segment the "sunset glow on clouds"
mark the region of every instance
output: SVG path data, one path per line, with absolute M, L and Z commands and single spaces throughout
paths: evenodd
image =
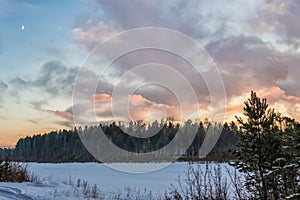
M 106 94 L 96 94 L 94 95 L 93 96 L 93 100 L 95 103 L 110 102 L 111 102 L 112 99 L 110 95 Z
M 80 105 L 73 105 L 72 96 L 73 88 L 78 70 L 92 49 L 98 44 L 116 35 L 121 31 L 150 26 L 168 28 L 184 33 L 202 45 L 217 65 L 221 73 L 227 98 L 226 107 L 226 120 L 234 120 L 234 116 L 240 113 L 244 102 L 249 96 L 251 90 L 257 91 L 259 96 L 267 98 L 270 105 L 279 111 L 300 121 L 300 92 L 299 88 L 300 72 L 300 28 L 299 24 L 300 12 L 300 0 L 290 0 L 216 1 L 186 1 L 182 0 L 150 1 L 128 0 L 122 1 L 110 0 L 92 0 L 62 1 L 0 0 L 0 77 L 0 146 L 14 145 L 18 138 L 29 134 L 40 133 L 74 126 L 72 105 L 76 108 Z M 97 116 L 96 122 L 114 120 L 111 107 L 114 102 L 120 110 L 127 112 L 127 105 L 131 116 L 135 120 L 141 119 L 150 121 L 165 115 L 181 118 L 181 112 L 178 100 L 174 94 L 166 88 L 156 85 L 151 85 L 134 88 L 144 81 L 151 81 L 150 73 L 133 73 L 123 78 L 122 83 L 128 89 L 136 89 L 132 95 L 118 99 L 114 98 L 114 89 L 117 85 L 120 77 L 135 66 L 147 63 L 160 63 L 174 68 L 189 81 L 196 94 L 201 115 L 196 117 L 203 119 L 210 116 L 212 109 L 210 96 L 205 82 L 189 65 L 173 55 L 163 52 L 146 50 L 132 53 L 120 58 L 108 70 L 100 81 L 101 87 L 89 92 L 87 99 L 95 104 L 79 108 L 88 113 L 94 108 Z M 100 82 L 99 76 L 92 71 L 85 71 L 90 77 L 82 87 L 89 89 L 88 84 Z M 181 96 L 188 95 L 180 83 L 174 81 L 174 87 L 181 89 Z M 116 120 L 128 121 L 127 116 L 119 115 Z M 209 70 L 203 66 L 204 72 L 209 78 Z M 183 104 L 187 105 L 191 103 L 187 98 Z M 21 25 L 27 28 L 21 31 Z

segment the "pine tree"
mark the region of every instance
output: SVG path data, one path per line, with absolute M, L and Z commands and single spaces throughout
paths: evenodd
M 241 172 L 245 173 L 246 179 L 246 184 L 247 188 L 253 196 L 254 199 L 266 199 L 279 198 L 277 179 L 277 177 L 274 173 L 274 164 L 278 156 L 282 154 L 280 149 L 281 143 L 280 134 L 275 122 L 276 115 L 273 109 L 268 109 L 268 105 L 266 99 L 261 99 L 257 97 L 255 92 L 251 92 L 251 97 L 245 103 L 244 111 L 245 119 L 236 116 L 237 120 L 241 125 L 241 131 L 239 134 L 240 140 L 238 144 L 238 149 L 235 153 L 238 159 L 238 160 L 232 163 Z

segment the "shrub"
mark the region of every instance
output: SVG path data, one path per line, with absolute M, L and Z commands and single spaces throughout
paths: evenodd
M 199 200 L 214 199 L 220 199 L 224 200 L 231 199 L 247 199 L 248 197 L 243 184 L 242 183 L 242 176 L 236 174 L 227 169 L 228 176 L 225 176 L 226 172 L 222 170 L 220 165 L 213 166 L 207 162 L 205 166 L 205 169 L 201 168 L 201 165 L 198 165 L 198 167 L 190 166 L 186 172 L 184 178 L 178 177 L 176 185 L 172 184 L 167 194 L 165 194 L 164 199 L 169 200 L 184 200 L 195 199 Z M 231 192 L 230 188 L 234 189 Z
M 7 161 L 9 160 L 4 160 L 6 161 L 0 161 L 0 182 L 29 182 L 30 180 L 30 176 L 27 170 L 27 169 L 26 165 L 22 165 L 18 163 Z

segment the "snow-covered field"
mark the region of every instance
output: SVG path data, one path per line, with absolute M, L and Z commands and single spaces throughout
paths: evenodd
M 95 183 L 98 189 L 94 189 L 99 197 L 110 199 L 115 198 L 129 199 L 134 195 L 139 195 L 139 198 L 147 199 L 151 197 L 157 197 L 165 192 L 169 188 L 171 183 L 175 183 L 178 176 L 184 177 L 184 173 L 187 171 L 188 163 L 182 162 L 176 162 L 160 170 L 147 173 L 127 173 L 115 170 L 99 163 L 64 163 L 60 164 L 38 163 L 27 163 L 27 168 L 41 179 L 35 183 L 0 183 L 0 200 L 5 199 L 85 199 L 89 196 L 93 196 L 93 187 Z M 167 163 L 149 163 L 145 164 L 122 163 L 118 164 L 113 164 L 114 166 L 119 165 L 123 167 L 137 170 L 146 166 L 150 168 L 158 168 L 158 165 L 164 165 Z M 89 186 L 89 195 L 84 195 L 84 190 L 83 181 L 88 181 Z M 227 168 L 232 169 L 228 164 L 219 164 L 225 173 Z M 79 178 L 81 187 L 77 187 L 77 182 Z M 201 168 L 205 168 L 205 164 L 200 164 Z M 211 165 L 216 166 L 216 164 L 212 164 Z

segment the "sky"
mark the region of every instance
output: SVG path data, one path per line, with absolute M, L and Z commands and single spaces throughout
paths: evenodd
M 101 77 L 100 84 L 88 97 L 94 106 L 74 103 L 73 90 L 79 70 L 84 71 L 88 76 L 84 83 L 90 85 L 98 81 L 100 75 L 93 71 L 83 70 L 91 54 L 103 58 L 94 49 L 100 44 L 109 41 L 121 32 L 137 28 L 156 27 L 171 29 L 184 34 L 202 46 L 214 62 L 220 72 L 226 96 L 226 102 L 219 100 L 226 108 L 225 121 L 232 121 L 240 112 L 252 89 L 261 97 L 267 98 L 270 107 L 300 121 L 300 92 L 298 85 L 300 73 L 300 28 L 298 20 L 300 16 L 300 1 L 294 0 L 235 0 L 231 1 L 221 0 L 211 1 L 207 0 L 195 1 L 176 0 L 152 1 L 128 0 L 63 0 L 59 1 L 11 0 L 0 0 L 0 146 L 14 146 L 20 137 L 62 129 L 68 129 L 74 127 L 74 109 L 84 115 L 94 109 L 96 115 L 93 122 L 117 121 L 136 120 L 152 121 L 161 117 L 171 116 L 180 122 L 183 110 L 188 110 L 190 115 L 184 116 L 196 119 L 203 119 L 210 116 L 213 109 L 210 93 L 204 79 L 187 63 L 170 53 L 146 49 L 132 52 L 119 58 Z M 197 99 L 196 103 L 200 110 L 200 116 L 192 112 L 195 104 L 179 80 L 172 85 L 179 90 L 177 95 L 169 88 L 159 84 L 143 84 L 160 75 L 135 71 L 130 75 L 135 66 L 154 62 L 172 67 L 188 81 Z M 114 90 L 118 84 L 135 92 L 114 98 Z M 210 66 L 203 73 L 209 77 Z M 97 61 L 97 67 L 102 68 L 101 59 Z M 179 101 L 176 95 L 187 97 Z M 151 65 L 148 69 L 157 69 Z M 161 67 L 161 71 L 169 69 Z

